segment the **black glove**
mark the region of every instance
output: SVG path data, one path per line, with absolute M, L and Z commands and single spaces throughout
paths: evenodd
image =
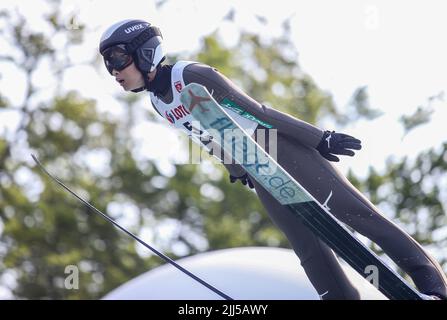
M 361 141 L 353 137 L 346 134 L 339 133 L 335 133 L 335 131 L 325 131 L 323 136 L 319 144 L 316 148 L 323 157 L 330 161 L 337 162 L 339 161 L 339 158 L 333 154 L 353 156 L 355 154 L 354 151 L 348 149 L 361 150 Z
M 237 177 L 230 175 L 230 181 L 231 183 L 235 183 L 238 179 L 239 180 L 241 181 L 243 185 L 247 185 L 247 182 L 249 187 L 249 188 L 253 189 L 254 187 L 254 186 L 247 173 L 245 173 L 245 174 L 239 177 Z

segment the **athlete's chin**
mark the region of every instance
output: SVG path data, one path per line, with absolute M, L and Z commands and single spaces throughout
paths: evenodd
M 137 89 L 135 88 L 123 85 L 123 90 L 127 92 L 133 90 Z
M 138 88 L 142 87 L 137 85 L 131 86 L 124 84 L 122 86 L 123 90 L 127 92 L 130 91 L 140 89 Z

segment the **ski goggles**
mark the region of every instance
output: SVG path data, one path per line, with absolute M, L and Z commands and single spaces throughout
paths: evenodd
M 111 75 L 113 70 L 121 71 L 131 64 L 133 61 L 132 55 L 128 53 L 125 45 L 116 45 L 104 50 L 103 55 L 105 66 Z

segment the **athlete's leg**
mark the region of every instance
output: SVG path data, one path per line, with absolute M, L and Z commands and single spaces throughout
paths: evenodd
M 379 245 L 389 257 L 411 277 L 420 291 L 447 297 L 447 280 L 439 264 L 431 258 L 421 246 L 407 234 L 389 220 L 379 213 L 378 209 L 355 188 L 333 165 L 322 157 L 317 151 L 288 140 L 282 136 L 278 134 L 277 151 L 279 163 L 321 203 L 326 205 L 339 220 L 347 224 Z

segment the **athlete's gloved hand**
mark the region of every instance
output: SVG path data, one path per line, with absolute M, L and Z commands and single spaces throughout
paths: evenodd
M 325 131 L 323 136 L 319 144 L 316 148 L 323 157 L 330 161 L 337 162 L 339 161 L 339 158 L 333 154 L 342 155 L 352 156 L 356 153 L 349 149 L 360 150 L 361 148 L 361 141 L 349 135 L 340 133 L 335 133 L 335 131 Z
M 239 180 L 241 181 L 243 185 L 247 185 L 248 183 L 248 187 L 252 189 L 254 188 L 254 186 L 247 173 L 245 173 L 245 174 L 239 177 L 237 177 L 230 175 L 230 181 L 231 183 L 235 183 L 238 179 Z

